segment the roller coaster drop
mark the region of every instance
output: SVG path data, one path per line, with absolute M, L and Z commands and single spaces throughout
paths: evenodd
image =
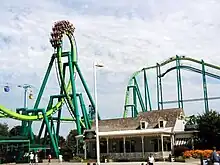
M 30 150 L 36 149 L 36 150 L 45 148 L 45 146 L 40 146 L 40 141 L 43 131 L 45 131 L 44 136 L 45 137 L 49 135 L 51 143 L 51 147 L 58 158 L 59 152 L 59 146 L 58 142 L 59 138 L 59 133 L 61 121 L 73 121 L 76 123 L 77 131 L 79 135 L 86 129 L 91 129 L 91 125 L 93 120 L 92 116 L 95 114 L 95 104 L 85 80 L 81 72 L 77 59 L 77 48 L 75 39 L 73 35 L 75 28 L 69 21 L 58 21 L 52 29 L 51 37 L 50 41 L 55 51 L 51 58 L 35 103 L 33 109 L 23 108 L 16 109 L 16 112 L 6 108 L 0 105 L 0 117 L 5 118 L 10 118 L 22 121 L 20 136 L 18 139 L 22 137 L 27 138 L 21 142 L 25 142 L 28 141 Z M 144 111 L 152 110 L 151 95 L 148 83 L 147 70 L 156 69 L 157 75 L 157 103 L 158 109 L 163 109 L 163 105 L 167 103 L 178 103 L 179 108 L 183 107 L 183 103 L 189 101 L 195 101 L 204 100 L 205 107 L 205 111 L 209 110 L 208 99 L 220 99 L 220 97 L 208 98 L 206 80 L 206 75 L 220 80 L 220 76 L 206 71 L 204 67 L 209 67 L 220 71 L 220 67 L 200 61 L 182 56 L 176 56 L 162 63 L 152 67 L 144 68 L 134 73 L 130 79 L 126 90 L 124 110 L 124 118 L 128 117 L 129 109 L 132 113 L 132 117 L 136 117 L 139 112 L 139 110 Z M 203 84 L 204 98 L 200 99 L 187 100 L 183 100 L 182 92 L 181 73 L 181 69 L 189 70 L 198 73 L 202 74 Z M 162 91 L 162 79 L 166 74 L 173 70 L 177 70 L 177 91 L 178 101 L 164 101 Z M 49 102 L 47 108 L 39 108 L 40 103 L 51 71 L 55 62 L 58 72 L 58 76 L 57 76 L 60 88 L 59 94 L 50 96 Z M 79 75 L 79 77 L 89 100 L 90 116 L 87 112 L 87 110 L 82 93 L 76 93 L 76 86 L 75 77 Z M 32 129 L 32 123 L 35 121 L 42 121 L 38 136 L 34 136 Z M 68 38 L 70 43 L 70 51 L 66 52 L 62 52 L 63 38 L 65 34 Z M 61 117 L 62 108 L 65 103 L 71 117 L 70 119 L 64 118 Z M 190 61 L 201 65 L 201 69 L 182 64 L 180 63 L 185 60 Z M 177 66 L 169 68 L 166 72 L 162 73 L 160 68 L 172 62 L 175 62 Z M 144 88 L 142 91 L 138 83 L 138 76 L 142 74 L 143 72 L 144 84 Z M 0 140 L 0 143 L 10 143 L 10 140 Z M 79 103 L 82 111 L 82 117 L 79 112 Z M 69 60 L 67 62 L 63 62 L 65 57 Z M 25 152 L 20 151 L 20 156 Z M 54 123 L 55 119 L 57 122 L 56 126 Z M 67 75 L 69 80 L 66 81 Z M 142 97 L 142 93 L 144 93 L 144 97 Z M 38 147 L 33 147 L 38 145 Z

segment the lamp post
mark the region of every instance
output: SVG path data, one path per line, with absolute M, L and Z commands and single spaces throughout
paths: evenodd
M 23 85 L 18 85 L 19 88 L 23 88 L 24 90 L 24 108 L 27 108 L 28 107 L 28 103 L 27 105 L 28 101 L 28 97 L 27 93 L 29 88 L 31 88 L 31 85 L 25 84 Z
M 28 94 L 28 89 L 32 87 L 30 86 L 32 85 L 26 84 L 22 85 L 18 85 L 17 87 L 25 89 L 24 90 L 24 111 L 22 111 L 22 114 L 25 113 L 25 112 L 28 107 L 28 97 L 27 92 Z M 28 123 L 29 123 L 31 122 L 23 121 L 22 119 L 22 123 L 21 132 L 23 136 L 25 134 L 27 130 L 26 129 Z
M 97 161 L 97 165 L 100 165 L 100 148 L 99 137 L 98 122 L 98 106 L 97 93 L 97 89 L 96 76 L 97 78 L 96 73 L 96 68 L 99 68 L 104 67 L 104 66 L 95 62 L 94 62 L 93 66 L 94 78 L 94 89 L 95 105 L 95 115 L 96 131 L 96 149 Z

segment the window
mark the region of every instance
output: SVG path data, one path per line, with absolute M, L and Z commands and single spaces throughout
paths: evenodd
M 162 127 L 164 127 L 164 121 L 159 121 L 159 125 L 160 129 Z
M 146 129 L 147 127 L 147 122 L 145 121 L 140 121 L 140 129 Z

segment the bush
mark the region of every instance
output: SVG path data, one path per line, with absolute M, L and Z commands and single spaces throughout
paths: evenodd
M 176 157 L 183 156 L 185 151 L 189 150 L 190 149 L 184 146 L 177 146 L 179 147 L 175 147 L 174 150 L 174 156 Z
M 78 156 L 74 156 L 72 160 L 70 161 L 73 162 L 81 162 L 82 158 L 83 157 Z
M 62 150 L 63 160 L 68 162 L 73 158 L 73 154 L 72 154 L 71 150 L 67 149 L 64 149 Z
M 185 162 L 185 159 L 184 158 L 180 156 L 180 157 L 175 158 L 175 162 Z
M 188 158 L 192 157 L 195 158 L 201 158 L 199 157 L 208 158 L 211 156 L 212 150 L 189 150 L 184 152 L 184 157 Z M 217 153 L 220 153 L 220 151 L 217 151 Z

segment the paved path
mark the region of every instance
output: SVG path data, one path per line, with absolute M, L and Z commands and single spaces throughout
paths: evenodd
M 200 165 L 200 162 L 198 161 L 194 161 L 196 162 L 189 162 L 185 163 L 179 162 L 155 162 L 155 165 L 185 165 L 183 164 L 188 165 Z M 141 162 L 114 162 L 112 163 L 101 163 L 101 165 L 141 165 Z M 74 163 L 70 162 L 72 163 L 62 163 L 62 165 L 87 165 L 87 163 Z M 61 165 L 58 163 L 51 163 L 51 165 Z M 147 163 L 145 162 L 144 162 L 145 164 Z M 46 163 L 45 165 L 47 165 Z
M 199 162 L 195 162 L 189 163 L 190 162 L 185 163 L 175 162 L 155 162 L 155 165 L 185 165 L 183 164 L 188 165 L 200 165 L 200 164 Z M 117 163 L 115 162 L 113 163 L 101 163 L 101 165 L 141 165 L 141 162 L 117 162 Z M 86 163 L 76 163 L 76 165 L 86 165 Z M 145 162 L 144 162 L 145 164 L 147 163 Z
M 155 165 L 185 165 L 183 164 L 188 165 L 200 165 L 200 162 L 194 162 L 188 163 L 190 162 L 185 163 L 179 162 L 155 162 Z M 113 163 L 101 163 L 101 165 L 141 165 L 141 162 L 117 162 L 117 163 L 115 162 Z M 86 165 L 86 163 L 72 163 L 70 164 L 79 165 Z M 145 164 L 147 163 L 145 162 L 144 162 Z
M 185 165 L 183 164 L 188 165 L 200 165 L 200 162 L 198 161 L 194 161 L 196 162 L 192 162 L 188 163 L 190 162 L 185 163 L 173 162 L 155 162 L 155 165 Z M 141 162 L 114 162 L 112 163 L 101 163 L 101 165 L 141 165 Z M 63 161 L 62 165 L 87 165 L 87 163 L 76 163 L 70 162 L 72 163 L 64 162 Z M 61 164 L 54 162 L 54 163 L 49 164 L 51 165 L 61 165 Z M 48 163 L 40 163 L 37 165 L 48 165 Z M 30 165 L 26 163 L 27 164 L 18 164 L 21 165 Z M 147 163 L 145 162 L 144 162 L 145 164 Z M 6 164 L 9 165 L 11 164 Z M 33 165 L 35 165 L 34 163 Z

